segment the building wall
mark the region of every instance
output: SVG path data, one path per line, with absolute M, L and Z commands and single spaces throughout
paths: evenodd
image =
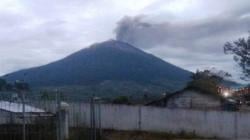
M 172 108 L 193 108 L 210 109 L 214 109 L 218 108 L 218 110 L 221 106 L 221 102 L 219 98 L 213 96 L 198 92 L 199 91 L 186 90 L 181 93 L 174 96 L 170 98 L 169 99 L 167 103 L 167 107 Z
M 13 117 L 10 112 L 5 111 L 1 110 L 0 111 L 0 124 L 4 124 L 9 123 L 12 121 L 13 121 Z
M 23 122 L 23 118 L 22 120 L 23 114 L 21 113 L 15 113 L 3 110 L 0 110 L 0 125 L 3 124 L 11 124 L 9 123 L 18 124 L 22 124 Z M 36 123 L 40 120 L 47 119 L 47 120 L 51 118 L 52 120 L 53 118 L 54 117 L 49 115 L 47 116 L 43 116 L 43 115 L 48 115 L 46 114 L 41 114 L 42 116 L 41 116 L 33 114 L 28 114 L 30 113 L 26 114 L 26 118 L 25 122 L 28 124 Z

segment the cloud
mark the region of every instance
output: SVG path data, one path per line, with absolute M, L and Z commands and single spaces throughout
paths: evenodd
M 135 3 L 134 0 L 119 1 L 115 0 L 38 0 L 1 0 L 0 5 L 0 57 L 0 75 L 21 69 L 40 65 L 48 63 L 64 57 L 93 43 L 115 38 L 128 42 L 146 51 L 154 54 L 170 62 L 189 70 L 214 65 L 225 68 L 232 69 L 232 60 L 229 56 L 225 56 L 222 51 L 222 47 L 225 41 L 229 41 L 244 35 L 249 30 L 250 8 L 249 0 L 208 0 L 141 0 Z M 117 28 L 114 35 L 114 28 Z M 117 25 L 117 21 L 120 21 Z
M 113 29 L 117 21 L 126 14 L 135 15 L 146 6 L 151 3 L 152 0 L 143 0 L 141 4 L 137 4 L 133 6 L 133 0 L 127 0 L 129 1 L 119 3 L 115 0 L 106 1 L 106 0 L 58 0 L 21 0 L 23 1 L 15 0 L 1 0 L 0 5 L 0 53 L 1 58 L 0 61 L 0 75 L 15 71 L 21 69 L 45 64 L 62 58 L 93 43 L 102 41 L 113 38 Z
M 150 15 L 140 15 L 132 17 L 130 16 L 126 16 L 119 21 L 115 30 L 117 40 L 127 42 L 135 46 L 157 55 L 165 60 L 192 71 L 199 69 L 203 69 L 211 67 L 216 67 L 228 71 L 233 74 L 238 75 L 240 70 L 237 67 L 236 63 L 234 63 L 231 56 L 225 56 L 223 52 L 223 44 L 228 41 L 233 41 L 240 37 L 245 37 L 250 29 L 250 3 L 246 1 L 241 1 L 242 3 L 237 7 L 232 7 L 236 3 L 229 2 L 228 7 L 223 7 L 223 9 L 215 15 L 190 20 L 186 19 L 180 20 L 171 19 L 159 22 L 154 22 L 158 20 Z M 237 75 L 235 79 L 239 79 Z M 239 71 L 235 71 L 236 68 Z

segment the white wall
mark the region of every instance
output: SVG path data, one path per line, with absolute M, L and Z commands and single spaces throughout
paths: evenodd
M 175 132 L 179 132 L 183 130 L 183 131 L 188 132 L 194 132 L 199 135 L 204 136 L 211 137 L 215 136 L 222 137 L 227 137 L 231 138 L 235 137 L 234 133 L 235 129 L 233 120 L 234 116 L 234 113 L 223 112 L 213 111 L 205 111 L 183 110 L 174 110 L 166 109 L 162 108 L 162 109 L 150 107 L 146 108 L 143 107 L 142 112 L 143 115 L 142 120 L 142 129 L 144 130 L 151 131 L 170 132 L 168 131 Z M 250 124 L 249 127 L 250 129 Z
M 102 128 L 110 129 L 123 130 L 139 130 L 159 132 L 170 132 L 177 133 L 181 131 L 190 132 L 194 132 L 201 136 L 213 137 L 213 136 L 225 138 L 250 138 L 250 113 L 231 112 L 219 111 L 186 110 L 182 109 L 174 109 L 151 107 L 147 107 L 119 105 L 101 105 L 101 116 Z M 81 104 L 70 104 L 69 115 L 70 122 L 70 126 L 90 125 L 90 108 L 89 104 Z
M 12 122 L 11 121 L 11 113 L 3 110 L 0 110 L 0 124 L 4 124 Z
M 202 110 L 174 109 L 143 106 L 141 106 L 112 105 L 106 104 L 101 104 L 101 122 L 102 128 L 110 129 L 123 130 L 139 130 L 159 132 L 170 132 L 177 133 L 181 131 L 190 132 L 194 132 L 200 136 L 228 138 L 241 138 L 239 139 L 246 138 L 250 139 L 250 113 L 244 112 L 232 112 L 220 111 Z M 69 124 L 71 127 L 80 126 L 90 126 L 90 105 L 85 103 L 70 103 L 69 110 Z M 47 105 L 47 107 L 50 107 L 54 109 L 53 105 Z

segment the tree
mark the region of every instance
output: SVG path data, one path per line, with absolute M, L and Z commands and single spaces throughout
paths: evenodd
M 27 91 L 31 88 L 29 88 L 29 84 L 22 81 L 17 81 L 19 80 L 15 81 L 14 86 L 16 90 L 23 91 Z
M 115 98 L 112 102 L 114 104 L 130 104 L 129 100 L 127 96 L 119 96 Z
M 7 83 L 5 80 L 0 78 L 0 91 L 4 89 Z
M 210 72 L 207 70 L 203 70 L 205 71 L 198 71 L 192 75 L 192 82 L 191 80 L 188 84 L 188 87 L 186 88 L 196 89 L 206 93 L 216 94 L 217 92 L 217 88 L 218 84 L 221 79 L 213 76 L 211 75 L 210 77 Z
M 6 90 L 8 91 L 12 91 L 13 89 L 13 85 L 9 83 L 7 83 L 5 87 Z
M 220 84 L 224 79 L 224 78 L 232 76 L 229 73 L 222 71 L 221 70 L 216 72 L 212 72 L 211 70 L 207 70 L 201 71 L 197 70 L 197 72 L 192 75 L 192 81 L 189 82 L 187 88 L 196 89 L 206 93 L 213 94 L 218 94 L 218 87 Z
M 231 77 L 231 73 L 230 75 L 229 73 L 222 70 L 217 70 L 214 68 L 210 69 L 212 70 L 207 70 L 201 71 L 197 70 L 196 73 L 195 73 L 190 77 L 194 80 L 204 79 L 208 79 L 212 80 L 217 83 L 221 82 L 222 81 L 226 78 L 227 78 Z
M 230 54 L 234 56 L 234 59 L 242 69 L 242 70 L 244 77 L 240 77 L 244 80 L 246 80 L 250 78 L 250 31 L 249 34 L 248 38 L 240 38 L 232 43 L 228 42 L 225 43 L 224 48 L 224 53 L 226 54 Z

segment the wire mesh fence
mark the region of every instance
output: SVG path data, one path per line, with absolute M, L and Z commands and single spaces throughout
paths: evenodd
M 65 96 L 58 92 L 52 93 L 49 95 L 32 95 L 26 94 L 23 98 L 23 94 L 11 92 L 6 93 L 2 92 L 0 94 L 0 140 L 5 140 L 63 140 L 66 138 L 72 140 L 81 140 L 79 139 L 96 140 L 101 139 L 101 118 L 100 99 L 91 97 L 81 97 L 76 100 L 72 101 L 72 99 L 77 97 Z M 88 103 L 90 105 L 87 107 L 81 105 L 84 103 Z M 66 114 L 63 110 L 66 108 L 67 112 Z M 66 126 L 69 129 L 66 132 Z
M 43 108 L 39 108 L 32 105 L 31 102 L 32 100 L 27 99 L 23 100 L 22 99 L 17 93 L 1 93 L 0 96 L 0 139 L 3 140 L 35 140 L 33 139 L 40 140 L 55 140 L 56 138 L 56 118 L 55 114 L 48 111 Z

